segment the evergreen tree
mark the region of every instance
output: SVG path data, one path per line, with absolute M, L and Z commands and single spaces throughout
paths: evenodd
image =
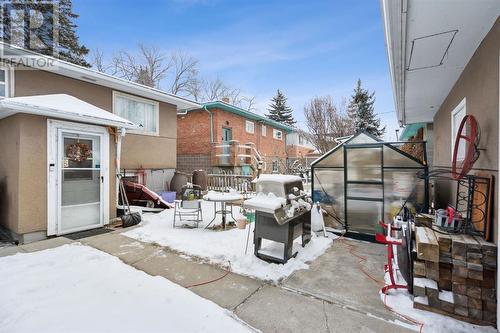
M 293 116 L 293 111 L 286 103 L 287 99 L 282 92 L 278 88 L 276 96 L 272 98 L 271 103 L 268 109 L 269 113 L 266 116 L 270 119 L 284 124 L 290 126 L 295 126 L 296 122 Z
M 89 49 L 80 43 L 76 32 L 77 26 L 74 21 L 80 16 L 72 11 L 72 0 L 59 0 L 59 53 L 58 57 L 63 60 L 86 67 L 90 67 L 90 64 L 85 60 L 85 56 L 89 53 Z
M 55 6 L 51 8 L 45 4 L 49 1 L 35 0 L 16 0 L 12 5 L 17 10 L 24 10 L 26 14 L 31 10 L 35 10 L 41 12 L 45 17 L 50 19 L 44 23 L 38 31 L 37 38 L 45 45 L 54 45 L 54 50 L 40 48 L 44 51 L 34 50 L 35 51 L 86 67 L 90 67 L 90 64 L 85 60 L 85 56 L 89 53 L 89 49 L 79 43 L 78 37 L 76 33 L 77 26 L 74 21 L 80 16 L 73 12 L 72 4 L 72 0 L 56 0 L 50 1 Z M 11 40 L 9 35 L 10 29 L 4 29 L 2 39 L 8 42 L 17 43 Z M 6 27 L 13 23 L 8 15 L 5 15 L 2 20 L 3 26 Z M 54 24 L 57 31 L 55 41 L 52 35 Z M 29 27 L 24 26 L 26 37 L 30 33 Z M 57 11 L 57 21 L 55 21 L 53 14 L 53 10 Z M 16 45 L 22 47 L 29 47 L 26 45 Z
M 385 126 L 381 128 L 380 119 L 377 118 L 374 112 L 375 92 L 370 93 L 369 91 L 361 87 L 361 80 L 358 79 L 356 88 L 354 90 L 354 94 L 352 95 L 347 108 L 348 115 L 354 123 L 355 132 L 364 131 L 377 137 L 381 137 L 385 132 Z

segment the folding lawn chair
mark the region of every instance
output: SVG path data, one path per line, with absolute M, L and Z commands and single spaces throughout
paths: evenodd
M 199 225 L 199 223 L 203 221 L 202 208 L 201 209 L 202 195 L 202 191 L 200 186 L 196 185 L 192 185 L 188 186 L 183 186 L 181 190 L 181 200 L 175 200 L 174 213 L 173 227 L 175 228 L 177 219 L 178 218 L 180 222 L 195 222 L 197 228 Z

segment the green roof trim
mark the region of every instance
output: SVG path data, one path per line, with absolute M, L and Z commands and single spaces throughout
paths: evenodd
M 221 101 L 217 101 L 213 102 L 203 103 L 201 104 L 208 109 L 219 109 L 239 115 L 246 118 L 250 119 L 278 128 L 287 132 L 288 133 L 294 131 L 294 128 L 280 123 L 258 114 Z
M 412 136 L 415 136 L 420 128 L 424 128 L 426 125 L 426 123 L 413 123 L 415 124 L 410 124 L 405 127 L 404 128 L 399 138 L 400 141 L 405 141 L 409 140 Z

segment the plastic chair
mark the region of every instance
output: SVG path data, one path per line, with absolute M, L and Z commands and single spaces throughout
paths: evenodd
M 194 222 L 196 223 L 196 227 L 198 227 L 199 223 L 203 221 L 203 217 L 201 204 L 202 200 L 202 191 L 200 186 L 196 185 L 191 185 L 189 186 L 183 186 L 181 190 L 181 200 L 175 200 L 174 211 L 174 215 L 173 226 L 175 229 L 176 225 L 177 218 L 179 218 L 179 221 Z

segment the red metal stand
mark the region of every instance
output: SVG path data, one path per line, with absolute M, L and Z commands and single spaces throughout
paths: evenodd
M 377 242 L 387 245 L 387 257 L 388 263 L 384 265 L 384 270 L 389 273 L 391 284 L 384 286 L 381 290 L 384 294 L 391 289 L 405 289 L 408 287 L 405 285 L 401 285 L 397 284 L 394 275 L 393 264 L 394 258 L 393 245 L 402 246 L 402 240 L 394 238 L 390 235 L 392 230 L 396 230 L 397 228 L 388 225 L 381 221 L 380 220 L 379 224 L 386 229 L 388 234 L 387 236 L 380 233 L 376 233 L 375 237 Z

